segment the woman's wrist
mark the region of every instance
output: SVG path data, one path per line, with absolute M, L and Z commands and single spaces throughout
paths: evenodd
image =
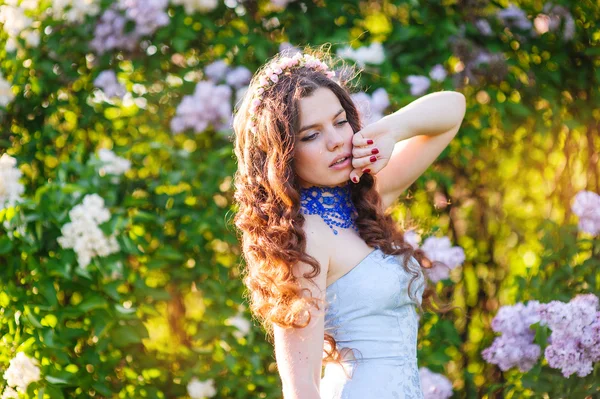
M 386 116 L 379 121 L 383 124 L 387 135 L 391 136 L 394 142 L 394 144 L 412 137 L 406 126 L 403 122 L 402 113 L 395 113 Z

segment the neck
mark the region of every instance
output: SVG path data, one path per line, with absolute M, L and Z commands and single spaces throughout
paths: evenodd
M 357 231 L 354 221 L 357 213 L 351 198 L 350 182 L 340 186 L 314 186 L 301 189 L 301 211 L 305 214 L 317 214 L 326 222 L 336 235 L 338 234 L 337 228 L 352 228 Z

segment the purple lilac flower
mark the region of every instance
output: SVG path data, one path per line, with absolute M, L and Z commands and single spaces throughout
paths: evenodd
M 117 97 L 122 99 L 127 92 L 124 86 L 117 81 L 116 75 L 113 70 L 105 70 L 98 75 L 94 81 L 94 85 L 102 90 L 108 98 Z
M 572 210 L 579 218 L 578 226 L 581 231 L 588 233 L 594 236 L 600 234 L 600 195 L 590 191 L 581 191 L 576 194 L 572 206 Z
M 498 11 L 496 15 L 502 22 L 506 26 L 510 28 L 517 28 L 523 30 L 529 30 L 532 28 L 532 24 L 523 10 L 514 5 L 510 5 L 508 8 L 504 9 Z
M 247 85 L 250 81 L 252 74 L 249 69 L 243 66 L 238 66 L 238 67 L 231 69 L 227 74 L 225 79 L 227 84 L 237 89 Z
M 449 271 L 461 265 L 465 260 L 464 250 L 459 246 L 452 247 L 449 237 L 432 237 L 427 238 L 424 242 L 421 248 L 432 262 L 437 261 L 432 268 L 427 269 L 427 275 L 432 282 L 436 282 L 440 280 L 449 278 Z
M 353 102 L 355 103 L 362 121 L 365 126 L 373 123 L 384 117 L 383 116 L 383 112 L 390 105 L 389 97 L 384 88 L 379 88 L 373 92 L 372 96 L 370 96 L 366 93 L 362 91 L 351 95 Z
M 410 91 L 412 96 L 418 96 L 423 94 L 427 91 L 431 84 L 430 80 L 426 76 L 414 75 L 409 75 L 406 79 L 410 86 Z
M 225 61 L 221 60 L 217 60 L 205 66 L 204 71 L 206 77 L 210 80 L 214 82 L 218 82 L 225 77 L 226 73 L 228 72 L 229 68 Z
M 453 393 L 451 381 L 442 374 L 434 373 L 425 367 L 420 367 L 419 373 L 424 399 L 447 399 L 451 397 Z
M 211 124 L 218 130 L 229 127 L 229 123 L 232 112 L 231 102 L 232 90 L 228 85 L 216 85 L 212 82 L 208 81 L 202 81 L 197 84 L 193 95 L 185 96 L 177 108 L 176 115 L 171 121 L 171 128 L 174 133 L 179 133 L 188 128 L 192 128 L 197 133 L 201 133 Z
M 591 373 L 594 363 L 600 361 L 600 313 L 598 309 L 599 298 L 592 294 L 575 296 L 569 303 L 554 301 L 540 306 L 539 312 L 540 316 L 540 324 L 548 326 L 552 331 L 549 341 L 550 345 L 545 349 L 545 357 L 551 367 L 561 370 L 564 377 L 568 377 L 575 372 L 579 377 L 583 377 Z
M 141 37 L 153 34 L 159 27 L 167 25 L 170 20 L 166 10 L 168 4 L 168 0 L 151 0 L 147 1 L 137 0 L 120 0 L 102 14 L 94 32 L 94 38 L 90 43 L 90 47 L 99 54 L 115 49 L 121 49 L 129 51 L 133 51 L 137 46 Z M 128 21 L 132 21 L 136 24 L 131 32 L 125 32 L 125 26 Z
M 526 305 L 520 303 L 510 306 L 502 306 L 492 321 L 492 329 L 503 334 L 496 338 L 490 347 L 482 351 L 482 357 L 489 363 L 498 365 L 501 370 L 505 371 L 516 366 L 523 372 L 527 372 L 535 365 L 539 358 L 541 353 L 541 348 L 534 343 L 535 332 L 530 327 L 531 324 L 537 323 L 540 319 L 538 311 L 541 305 L 538 301 L 531 301 Z

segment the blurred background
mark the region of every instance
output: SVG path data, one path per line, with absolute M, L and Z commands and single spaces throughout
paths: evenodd
M 329 44 L 330 52 L 363 69 L 352 90 L 366 125 L 430 92 L 458 90 L 467 97 L 467 114 L 458 135 L 427 172 L 404 193 L 392 213 L 413 244 L 449 267 L 430 276 L 441 297 L 458 308 L 446 314 L 424 314 L 420 319 L 419 346 L 422 385 L 427 398 L 599 398 L 600 318 L 598 311 L 600 277 L 600 134 L 600 5 L 594 1 L 526 1 L 444 0 L 435 1 L 239 0 L 0 0 L 0 384 L 3 398 L 282 398 L 272 344 L 249 312 L 241 279 L 243 264 L 233 223 L 232 178 L 236 166 L 232 151 L 231 115 L 255 70 L 278 51 Z

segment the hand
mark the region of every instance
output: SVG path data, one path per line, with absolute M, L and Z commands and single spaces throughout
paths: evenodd
M 384 118 L 376 122 L 367 126 L 354 134 L 352 141 L 353 146 L 352 153 L 353 158 L 352 163 L 353 169 L 350 175 L 350 180 L 357 184 L 364 173 L 376 174 L 386 166 L 391 157 L 396 141 L 392 134 L 392 130 L 387 125 L 388 120 Z

